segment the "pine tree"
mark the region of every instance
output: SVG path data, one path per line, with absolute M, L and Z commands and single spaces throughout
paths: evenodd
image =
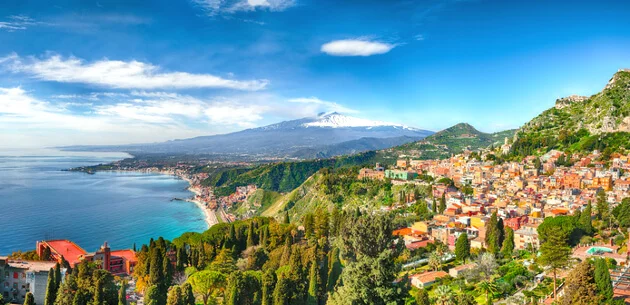
M 470 255 L 470 243 L 468 239 L 468 235 L 466 233 L 462 233 L 458 238 L 456 242 L 455 248 L 455 252 L 457 260 L 464 262 Z
M 505 258 L 506 257 L 511 257 L 512 254 L 514 250 L 515 245 L 514 242 L 514 232 L 512 228 L 506 226 L 505 231 L 505 238 L 503 242 L 501 251 Z
M 583 305 L 600 304 L 603 298 L 602 294 L 598 294 L 594 276 L 594 268 L 588 260 L 577 265 L 567 276 L 564 288 L 564 294 L 558 303 L 564 305 Z M 554 299 L 556 299 L 554 294 Z
M 57 295 L 56 283 L 54 269 L 50 267 L 49 274 L 46 289 L 45 299 L 44 301 L 44 305 L 53 305 L 56 299 Z
M 318 265 L 317 260 L 314 260 L 311 264 L 311 266 L 309 274 L 309 284 L 307 300 L 307 305 L 318 305 L 318 284 L 319 286 L 318 281 L 319 277 L 318 273 Z
M 554 289 L 554 299 L 556 299 L 556 295 L 557 285 L 556 286 L 557 271 L 565 267 L 569 264 L 569 257 L 571 253 L 571 249 L 567 244 L 567 237 L 565 232 L 556 230 L 544 237 L 544 241 L 540 247 L 540 251 L 541 253 L 538 259 L 542 265 L 547 266 L 551 269 L 553 277 Z

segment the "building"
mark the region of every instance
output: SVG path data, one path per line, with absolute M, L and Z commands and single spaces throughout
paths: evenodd
M 397 180 L 406 180 L 406 181 L 415 179 L 417 177 L 417 173 L 412 171 L 400 170 L 389 170 L 389 169 L 385 171 L 385 177 L 390 179 Z
M 81 262 L 85 260 L 92 262 L 100 262 L 100 268 L 108 271 L 115 275 L 128 275 L 132 274 L 137 261 L 134 250 L 118 250 L 112 251 L 106 242 L 95 252 L 89 253 L 84 250 L 73 242 L 68 240 L 52 240 L 50 241 L 38 241 L 36 248 L 37 254 L 41 257 L 45 249 L 50 250 L 51 258 L 55 261 L 60 262 L 64 259 L 70 263 L 70 266 L 75 267 Z
M 454 267 L 450 269 L 449 270 L 449 275 L 454 278 L 456 278 L 460 275 L 467 270 L 470 270 L 476 267 L 477 266 L 476 263 L 469 263 L 471 264 L 466 264 Z
M 0 292 L 6 302 L 23 304 L 26 293 L 32 292 L 36 304 L 44 304 L 47 283 L 50 269 L 55 267 L 56 262 L 38 261 L 29 261 L 15 260 L 4 257 L 0 257 Z M 65 274 L 65 269 L 62 269 L 62 275 Z
M 430 271 L 432 272 L 427 272 L 419 274 L 416 274 L 410 277 L 411 284 L 418 288 L 426 288 L 430 286 L 436 282 L 439 278 L 443 278 L 448 276 L 449 274 L 443 271 Z

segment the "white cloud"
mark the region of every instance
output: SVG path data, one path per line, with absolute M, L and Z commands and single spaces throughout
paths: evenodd
M 347 113 L 345 114 L 352 113 L 356 113 L 359 111 L 352 109 L 348 108 L 337 103 L 328 101 L 321 100 L 316 97 L 303 97 L 290 99 L 287 101 L 293 103 L 309 104 L 316 107 L 317 109 L 315 113 L 324 112 L 334 112 Z
M 168 88 L 176 89 L 191 88 L 223 88 L 254 91 L 264 89 L 269 82 L 263 79 L 242 81 L 223 78 L 209 74 L 193 74 L 185 72 L 162 72 L 160 67 L 147 63 L 136 61 L 123 61 L 104 59 L 90 63 L 74 57 L 65 59 L 58 55 L 54 55 L 44 59 L 30 57 L 23 59 L 16 55 L 16 53 L 0 59 L 0 64 L 5 64 L 13 73 L 24 73 L 42 80 L 69 83 L 80 83 L 120 89 L 145 89 Z
M 239 12 L 243 12 L 259 10 L 278 11 L 283 11 L 295 5 L 295 0 L 193 0 L 191 1 L 204 9 L 208 15 L 213 16 L 221 14 L 231 14 Z
M 329 55 L 336 56 L 368 56 L 386 53 L 398 45 L 376 41 L 372 41 L 365 39 L 346 39 L 344 40 L 338 40 L 329 42 L 321 46 L 321 51 Z
M 11 32 L 21 30 L 26 30 L 29 26 L 36 25 L 41 23 L 34 20 L 26 16 L 20 15 L 15 15 L 13 16 L 9 16 L 6 21 L 0 21 L 0 29 L 2 29 Z
M 286 99 L 267 93 L 250 93 L 226 97 L 201 98 L 169 92 L 149 91 L 133 91 L 128 94 L 113 92 L 95 92 L 83 95 L 60 94 L 50 101 L 41 100 L 21 88 L 0 88 L 0 147 L 37 146 L 54 146 L 88 144 L 110 144 L 143 143 L 229 132 L 274 123 L 278 121 L 313 116 L 321 112 L 335 111 L 347 113 L 357 112 L 334 102 L 321 100 L 315 97 Z M 95 96 L 99 98 L 98 102 L 92 103 L 88 99 Z M 14 139 L 22 139 L 18 143 Z
M 425 36 L 422 34 L 418 34 L 414 36 L 414 39 L 417 41 L 423 41 L 425 40 Z

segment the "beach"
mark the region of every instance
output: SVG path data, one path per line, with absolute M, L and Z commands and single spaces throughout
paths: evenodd
M 208 228 L 210 228 L 214 225 L 219 223 L 218 219 L 215 212 L 210 209 L 208 209 L 204 203 L 200 201 L 193 199 L 188 199 L 186 200 L 195 204 L 203 211 L 205 216 L 205 220 L 208 226 Z M 188 187 L 188 190 L 192 192 L 196 195 L 201 195 L 201 193 L 197 190 L 196 190 L 192 185 Z M 190 181 L 187 179 L 182 177 L 183 180 L 186 180 L 190 185 Z

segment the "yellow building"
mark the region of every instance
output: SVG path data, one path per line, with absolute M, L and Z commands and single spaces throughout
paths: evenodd
M 427 223 L 422 221 L 420 221 L 415 223 L 411 226 L 411 228 L 413 233 L 419 234 L 422 233 L 428 233 L 429 231 L 429 227 Z
M 472 216 L 470 219 L 471 223 L 471 227 L 472 226 L 478 229 L 486 227 L 485 226 L 485 221 L 483 217 L 479 216 Z

